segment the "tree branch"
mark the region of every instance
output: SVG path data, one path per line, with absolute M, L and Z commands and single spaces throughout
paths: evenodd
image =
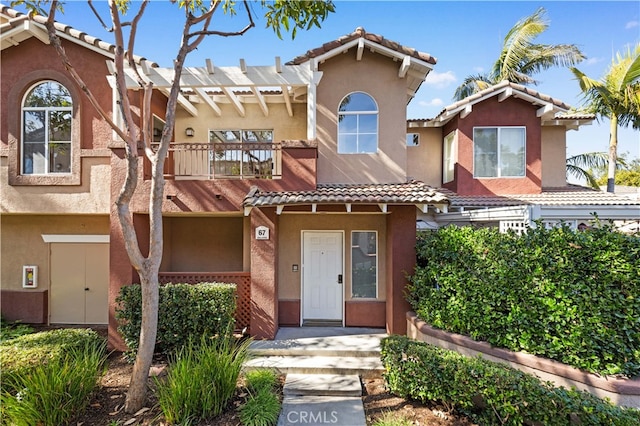
M 243 1 L 245 9 L 249 22 L 242 30 L 238 31 L 226 31 L 208 30 L 208 27 L 211 17 L 210 15 L 205 25 L 201 31 L 197 31 L 186 35 L 187 39 L 194 37 L 198 37 L 200 39 L 208 35 L 214 35 L 224 37 L 242 36 L 244 34 L 250 29 L 256 26 L 255 25 L 247 0 Z M 196 48 L 199 41 L 198 40 L 197 45 L 194 41 L 195 46 L 192 48 L 190 48 L 190 51 Z M 207 12 L 213 13 L 213 9 Z
M 113 32 L 114 30 L 113 25 L 112 27 L 108 27 L 97 10 L 95 8 L 92 0 L 87 0 L 88 4 L 92 11 L 95 16 L 103 27 L 107 32 Z

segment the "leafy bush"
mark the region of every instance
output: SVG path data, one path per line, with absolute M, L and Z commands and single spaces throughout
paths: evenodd
M 199 342 L 190 341 L 180 349 L 176 353 L 171 359 L 166 379 L 156 379 L 158 400 L 165 418 L 169 424 L 182 424 L 199 419 L 204 419 L 218 415 L 225 407 L 234 393 L 241 368 L 248 355 L 249 339 L 239 342 L 228 336 L 213 338 L 202 336 Z
M 408 293 L 408 299 L 413 308 L 424 321 L 436 327 L 461 334 L 515 351 L 523 351 L 553 359 L 578 368 L 602 374 L 621 374 L 631 377 L 640 374 L 640 238 L 615 232 L 608 225 L 576 233 L 567 227 L 549 229 L 539 226 L 520 237 L 512 233 L 502 234 L 495 229 L 474 229 L 467 227 L 448 227 L 421 235 L 417 246 L 418 260 Z
M 87 336 L 71 344 L 58 337 L 62 344 L 53 356 L 40 358 L 42 363 L 34 366 L 30 364 L 27 368 L 14 368 L 8 375 L 3 370 L 2 391 L 0 396 L 2 425 L 32 425 L 55 426 L 66 423 L 74 415 L 84 408 L 104 371 L 106 342 L 100 338 L 96 339 L 91 336 Z
M 197 285 L 183 284 L 169 284 L 161 286 L 159 292 L 159 306 L 158 329 L 156 344 L 156 351 L 168 354 L 179 348 L 191 338 L 198 338 L 203 335 L 215 336 L 228 333 L 233 330 L 234 316 L 236 305 L 235 284 L 211 283 L 202 283 Z M 129 355 L 136 354 L 139 343 L 139 336 L 142 317 L 141 306 L 142 299 L 141 288 L 139 284 L 122 287 L 117 300 L 116 318 L 119 322 L 119 331 L 122 335 L 130 351 Z
M 278 380 L 278 376 L 275 371 L 268 369 L 259 369 L 248 371 L 245 375 L 246 386 L 249 392 L 256 392 L 262 389 L 267 389 L 271 391 L 275 390 Z
M 280 400 L 276 394 L 268 387 L 264 387 L 259 389 L 254 393 L 250 397 L 244 404 L 239 407 L 239 415 L 242 425 L 247 426 L 271 426 L 276 425 L 281 408 Z
M 640 421 L 640 411 L 617 407 L 608 402 L 584 392 L 553 387 L 550 383 L 540 382 L 536 377 L 504 365 L 477 358 L 470 358 L 453 351 L 445 350 L 420 342 L 416 342 L 402 336 L 390 336 L 381 342 L 382 358 L 386 371 L 384 375 L 390 390 L 398 395 L 421 401 L 441 401 L 453 409 L 459 410 L 479 424 L 521 425 L 526 424 L 543 424 L 547 426 L 575 424 L 588 425 L 637 425 Z
M 7 378 L 14 374 L 19 374 L 29 371 L 35 367 L 62 358 L 65 354 L 91 348 L 104 343 L 104 339 L 91 329 L 60 329 L 29 334 L 18 337 L 2 343 L 0 347 L 0 367 L 2 371 L 3 391 L 7 382 Z

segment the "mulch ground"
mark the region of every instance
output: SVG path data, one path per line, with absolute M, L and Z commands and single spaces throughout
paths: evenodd
M 157 426 L 166 425 L 153 392 L 149 392 L 148 401 L 144 408 L 137 413 L 132 415 L 124 412 L 125 397 L 132 369 L 132 365 L 119 353 L 112 353 L 108 359 L 107 369 L 97 390 L 93 395 L 85 412 L 73 419 L 69 424 L 73 426 L 85 426 L 102 425 L 106 426 L 151 425 Z M 414 425 L 459 426 L 470 426 L 475 424 L 465 417 L 449 412 L 446 407 L 437 404 L 426 405 L 400 398 L 389 393 L 385 387 L 383 378 L 363 379 L 363 402 L 368 426 L 372 424 L 386 413 L 392 411 L 412 421 Z M 194 426 L 237 426 L 241 425 L 236 408 L 243 403 L 247 395 L 240 385 L 238 390 L 223 413 L 214 418 L 194 424 Z M 163 360 L 157 360 L 151 372 L 162 375 Z M 150 386 L 153 387 L 153 379 L 150 379 Z

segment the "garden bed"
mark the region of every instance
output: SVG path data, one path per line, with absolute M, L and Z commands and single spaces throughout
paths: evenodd
M 425 342 L 443 348 L 456 351 L 465 355 L 474 357 L 480 355 L 485 359 L 510 365 L 512 367 L 535 375 L 544 381 L 551 381 L 557 386 L 562 386 L 568 388 L 574 387 L 580 390 L 584 390 L 601 398 L 608 398 L 616 405 L 635 408 L 640 408 L 640 379 L 633 379 L 597 375 L 588 373 L 555 361 L 521 352 L 515 352 L 495 347 L 486 342 L 476 341 L 466 336 L 447 332 L 432 327 L 417 317 L 414 312 L 407 312 L 407 336 L 415 340 Z

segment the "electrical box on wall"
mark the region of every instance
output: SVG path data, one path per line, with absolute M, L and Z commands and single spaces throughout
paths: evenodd
M 23 265 L 23 279 L 22 288 L 37 288 L 37 265 Z

